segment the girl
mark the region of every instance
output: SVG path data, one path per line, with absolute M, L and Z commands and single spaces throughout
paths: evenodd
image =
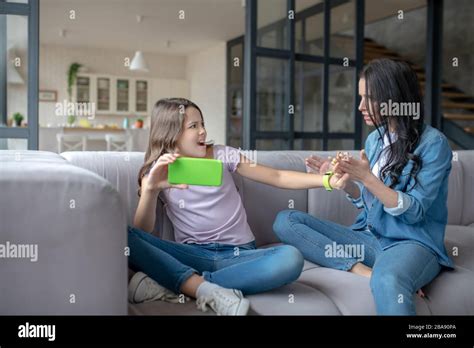
M 236 171 L 240 175 L 256 181 L 282 188 L 299 189 L 319 187 L 323 185 L 323 175 L 277 170 L 254 163 L 231 147 L 206 145 L 206 132 L 202 113 L 197 105 L 186 99 L 161 99 L 156 103 L 152 115 L 149 145 L 145 157 L 145 162 L 139 173 L 139 201 L 134 220 L 134 227 L 129 227 L 130 264 L 132 268 L 142 271 L 135 274 L 129 285 L 129 300 L 134 303 L 160 299 L 176 302 L 176 294 L 180 293 L 197 299 L 198 308 L 205 310 L 207 304 L 219 315 L 246 315 L 250 303 L 242 295 L 264 292 L 294 281 L 299 277 L 303 266 L 303 257 L 297 249 L 288 245 L 256 250 L 254 237 L 247 222 L 246 213 L 231 174 Z M 223 159 L 224 165 L 223 182 L 220 187 L 170 185 L 167 180 L 167 167 L 180 156 Z M 167 214 L 173 224 L 176 242 L 163 240 L 149 233 L 154 230 L 156 205 L 159 196 L 164 200 Z M 330 184 L 338 188 L 347 177 L 332 176 Z
M 321 265 L 370 277 L 370 285 L 378 314 L 403 315 L 416 315 L 413 297 L 414 293 L 433 280 L 444 266 L 452 268 L 453 264 L 446 252 L 444 245 L 444 237 L 447 220 L 447 193 L 452 154 L 446 137 L 435 129 L 423 123 L 423 105 L 416 73 L 405 63 L 381 59 L 373 61 L 364 68 L 359 81 L 359 93 L 362 99 L 359 108 L 366 124 L 377 128 L 367 138 L 365 149 L 360 152 L 360 160 L 352 158 L 336 159 L 334 170 L 348 174 L 349 178 L 342 186 L 351 201 L 363 210 L 350 228 L 294 211 L 280 212 L 274 224 L 274 230 L 283 242 L 297 247 L 306 259 Z M 325 257 L 325 246 L 334 243 L 348 246 L 361 245 L 366 253 L 364 259 L 350 254 L 335 258 Z M 306 160 L 310 167 L 324 171 L 331 164 L 318 158 Z M 392 108 L 387 113 L 387 104 L 414 111 L 409 115 L 401 115 Z

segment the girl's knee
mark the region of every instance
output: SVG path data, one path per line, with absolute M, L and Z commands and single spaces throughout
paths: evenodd
M 277 247 L 276 257 L 278 258 L 278 267 L 286 279 L 286 283 L 294 281 L 299 277 L 302 271 L 304 264 L 304 258 L 301 252 L 296 248 L 292 246 L 288 245 L 284 245 Z

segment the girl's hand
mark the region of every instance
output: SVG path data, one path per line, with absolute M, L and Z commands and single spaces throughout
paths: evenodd
M 349 178 L 349 174 L 346 173 L 341 175 L 341 174 L 336 173 L 332 175 L 329 181 L 330 186 L 333 188 L 340 190 L 344 190 L 346 187 L 347 183 L 350 179 Z
M 310 168 L 312 172 L 321 174 L 325 174 L 328 170 L 330 170 L 331 165 L 330 158 L 326 160 L 320 157 L 313 155 L 311 155 L 311 156 L 305 159 L 305 162 L 306 166 Z
M 160 191 L 164 189 L 171 188 L 185 189 L 189 186 L 185 184 L 173 185 L 169 184 L 167 179 L 168 175 L 168 165 L 176 160 L 181 155 L 177 154 L 165 154 L 160 156 L 153 166 L 149 172 L 147 176 L 146 189 L 152 191 Z
M 335 172 L 340 172 L 348 174 L 350 179 L 364 183 L 367 178 L 372 174 L 371 171 L 368 159 L 365 153 L 365 150 L 360 150 L 360 160 L 350 157 L 346 159 L 338 161 L 335 167 Z

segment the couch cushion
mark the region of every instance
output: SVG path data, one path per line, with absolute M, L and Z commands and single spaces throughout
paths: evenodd
M 474 151 L 470 150 L 463 151 L 456 151 L 454 155 L 458 157 L 458 161 L 461 163 L 463 175 L 463 184 L 458 192 L 462 193 L 458 199 L 461 200 L 462 198 L 462 206 L 456 206 L 462 209 L 462 216 L 461 225 L 468 225 L 474 223 L 474 155 Z M 451 210 L 452 208 L 450 205 L 449 207 Z
M 474 227 L 452 225 L 448 225 L 446 229 L 445 240 L 446 249 L 449 256 L 454 261 L 456 265 L 470 270 L 474 272 L 474 254 L 473 250 L 474 246 Z
M 448 182 L 448 198 L 447 202 L 448 210 L 448 224 L 458 225 L 462 224 L 463 203 L 464 189 L 464 173 L 462 164 L 459 160 L 455 161 L 453 159 L 452 163 L 452 167 Z
M 216 315 L 210 308 L 207 312 L 203 312 L 197 309 L 195 300 L 191 300 L 187 302 L 180 304 L 181 303 L 176 304 L 162 301 L 155 301 L 137 304 L 128 304 L 128 311 L 129 315 L 195 315 Z
M 307 285 L 301 282 L 297 281 L 274 290 L 259 294 L 247 296 L 251 303 L 251 312 L 260 315 L 339 315 L 341 314 L 337 307 L 331 300 L 330 295 L 325 293 L 319 289 Z
M 144 160 L 144 153 L 140 152 L 114 152 L 92 151 L 85 152 L 81 151 L 62 152 L 60 155 L 73 165 L 86 169 L 95 173 L 109 181 L 112 185 L 119 193 L 123 204 L 127 213 L 127 223 L 131 226 L 138 201 L 137 191 L 138 185 L 137 179 L 138 177 L 138 172 Z
M 354 274 L 320 266 L 309 261 L 305 260 L 303 271 L 297 282 L 303 284 L 321 292 L 337 307 L 339 314 L 346 315 L 375 315 L 375 307 L 370 290 L 368 279 Z M 418 314 L 429 314 L 428 308 L 421 298 L 416 299 Z M 264 248 L 279 245 L 277 243 L 263 246 Z M 324 315 L 333 314 L 321 311 L 318 315 Z
M 327 295 L 318 290 L 304 284 L 297 282 L 293 283 L 265 293 L 247 296 L 246 298 L 250 300 L 251 306 L 248 315 L 339 315 L 341 314 Z M 161 301 L 156 301 L 139 304 L 129 304 L 129 314 L 134 315 L 216 315 L 211 309 L 204 313 L 196 308 L 195 299 L 183 304 L 174 304 Z
M 457 268 L 453 271 L 443 270 L 435 280 L 423 289 L 428 298 L 422 298 L 415 296 L 417 315 L 461 315 L 474 313 L 474 299 L 471 292 L 474 287 L 474 272 L 466 267 L 472 267 L 474 258 L 469 246 L 474 246 L 472 228 L 461 226 L 447 226 L 447 246 L 453 243 L 459 244 L 459 257 L 453 257 Z M 337 308 L 341 315 L 375 315 L 375 307 L 369 284 L 369 279 L 347 272 L 322 267 L 305 260 L 303 271 L 297 282 L 309 286 L 325 295 Z M 320 315 L 332 314 L 321 311 Z M 455 295 L 453 295 L 453 288 L 456 288 Z M 264 247 L 277 245 L 273 244 Z
M 0 150 L 0 162 L 16 162 L 25 161 L 29 163 L 66 163 L 66 160 L 57 154 L 52 152 L 42 151 L 18 150 L 19 151 L 11 150 Z
M 121 315 L 126 314 L 126 271 L 127 260 L 123 252 L 126 245 L 126 228 L 123 208 L 117 191 L 103 178 L 89 171 L 72 165 L 56 154 L 38 151 L 1 151 L 0 156 L 0 239 L 5 242 L 36 245 L 38 254 L 35 262 L 25 259 L 5 259 L 0 261 L 0 272 L 3 278 L 0 293 L 0 313 L 7 315 L 41 315 L 98 314 Z M 70 293 L 75 295 L 77 303 L 73 306 L 69 301 Z
M 474 312 L 474 298 L 473 294 L 474 284 L 474 272 L 462 267 L 456 266 L 455 270 L 447 271 L 442 271 L 435 280 L 424 289 L 429 298 L 427 302 L 431 312 L 434 315 L 472 315 Z
M 274 233 L 272 228 L 274 220 L 279 212 L 290 208 L 307 211 L 307 190 L 293 190 L 279 189 L 244 178 L 241 178 L 238 174 L 234 174 L 234 179 L 241 195 L 248 219 L 248 222 L 256 238 L 257 246 L 277 242 L 279 241 Z M 258 164 L 265 165 L 280 169 L 288 170 L 305 171 L 304 159 L 306 152 L 292 151 L 294 152 L 282 151 L 258 151 L 256 160 Z
M 369 278 L 338 270 L 322 267 L 307 270 L 303 272 L 297 282 L 303 283 L 316 289 L 327 295 L 330 299 L 337 307 L 339 312 L 343 315 L 376 315 L 375 306 L 369 284 Z M 426 315 L 430 313 L 425 301 L 418 296 L 414 296 L 418 315 Z M 329 313 L 320 313 L 324 315 Z

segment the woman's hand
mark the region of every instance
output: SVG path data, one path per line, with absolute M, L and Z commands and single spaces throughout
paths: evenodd
M 340 172 L 347 173 L 350 179 L 364 183 L 366 179 L 370 177 L 372 173 L 370 167 L 368 159 L 365 153 L 365 150 L 360 150 L 360 160 L 350 157 L 346 159 L 342 160 L 338 160 L 334 168 L 335 172 Z
M 165 154 L 160 156 L 154 164 L 146 177 L 147 179 L 145 189 L 151 191 L 160 191 L 164 189 L 171 188 L 185 189 L 189 186 L 185 184 L 173 185 L 169 184 L 167 177 L 168 177 L 168 165 L 176 160 L 181 155 L 177 154 Z
M 346 174 L 340 174 L 336 173 L 332 175 L 329 181 L 330 186 L 333 188 L 340 190 L 344 190 L 346 187 L 349 180 L 349 174 L 345 173 Z
M 329 170 L 330 170 L 331 165 L 330 158 L 326 160 L 320 157 L 313 155 L 311 155 L 311 156 L 305 159 L 305 163 L 307 167 L 308 167 L 315 173 L 324 174 Z

